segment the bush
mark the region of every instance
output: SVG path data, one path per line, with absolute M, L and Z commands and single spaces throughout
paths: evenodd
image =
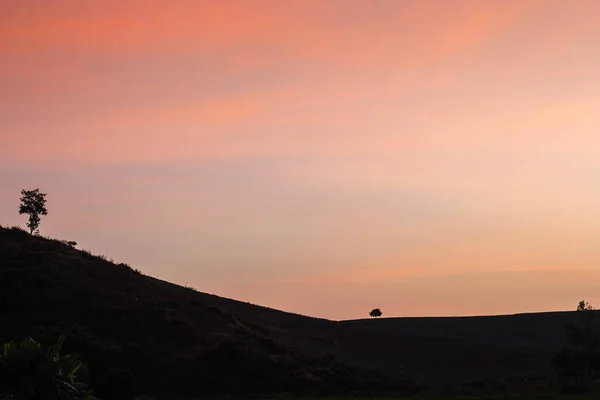
M 45 349 L 37 342 L 30 338 L 25 339 L 18 343 L 12 342 L 4 344 L 4 350 L 0 358 L 0 393 L 13 395 L 16 399 L 25 400 L 43 399 L 48 400 L 92 400 L 91 392 L 87 388 L 87 369 L 83 362 L 79 360 L 77 356 L 73 355 L 60 356 L 60 351 L 65 338 L 61 335 L 57 343 Z

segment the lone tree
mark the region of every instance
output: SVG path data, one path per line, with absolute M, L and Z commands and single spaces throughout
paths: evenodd
M 368 314 L 372 317 L 378 317 L 382 316 L 382 313 L 380 309 L 378 308 L 374 309 Z
M 47 215 L 45 193 L 40 193 L 39 189 L 33 190 L 22 190 L 21 193 L 22 197 L 20 199 L 21 202 L 19 210 L 19 214 L 29 214 L 29 220 L 26 225 L 30 230 L 31 235 L 32 233 L 37 232 L 40 222 L 40 215 Z
M 596 318 L 596 312 L 590 303 L 581 300 L 577 307 L 577 322 L 564 325 L 569 346 L 560 353 L 554 358 L 553 363 L 559 370 L 565 388 L 570 390 L 585 391 L 587 388 L 590 376 L 596 373 L 600 370 L 600 326 Z
M 565 326 L 566 330 L 567 338 L 576 350 L 583 362 L 583 369 L 584 377 L 587 379 L 589 375 L 589 371 L 598 355 L 598 346 L 600 343 L 600 333 L 598 323 L 595 318 L 596 314 L 592 305 L 586 301 L 582 301 L 578 304 L 577 311 L 580 320 L 579 324 L 569 324 Z
M 590 303 L 583 300 L 578 303 L 578 305 L 576 311 L 582 312 L 587 311 L 593 311 L 594 309 L 591 303 Z

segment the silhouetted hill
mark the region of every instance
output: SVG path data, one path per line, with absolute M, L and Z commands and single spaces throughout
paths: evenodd
M 575 313 L 530 314 L 498 317 L 449 318 L 403 318 L 337 322 L 297 315 L 203 293 L 143 275 L 125 264 L 116 264 L 56 241 L 32 236 L 20 230 L 0 228 L 0 340 L 5 341 L 28 335 L 42 341 L 54 341 L 60 332 L 67 334 L 66 350 L 79 352 L 89 362 L 93 380 L 100 380 L 112 366 L 132 369 L 139 391 L 199 394 L 207 392 L 235 392 L 239 393 L 368 390 L 408 390 L 407 382 L 415 380 L 428 385 L 455 384 L 489 381 L 508 383 L 553 379 L 549 361 L 561 347 L 564 339 L 563 326 Z
M 567 323 L 577 323 L 576 314 L 572 312 L 546 312 L 544 313 L 527 313 L 511 315 L 468 317 L 431 317 L 409 318 L 387 318 L 376 321 L 366 320 L 354 320 L 344 322 L 349 326 L 373 326 L 374 321 L 378 329 L 426 337 L 438 337 L 468 339 L 474 341 L 484 341 L 488 343 L 494 343 L 524 346 L 546 350 L 559 351 L 566 343 L 566 337 L 563 329 L 556 329 Z
M 124 264 L 115 264 L 57 241 L 33 236 L 21 230 L 0 228 L 0 338 L 3 342 L 25 336 L 31 336 L 43 342 L 54 342 L 60 333 L 67 334 L 66 351 L 80 352 L 89 364 L 93 380 L 102 380 L 111 367 L 124 367 L 132 370 L 140 391 L 179 393 L 232 392 L 252 393 L 285 391 L 298 392 L 309 390 L 341 391 L 345 388 L 359 390 L 374 387 L 390 387 L 393 382 L 376 373 L 369 373 L 350 368 L 318 352 L 304 351 L 306 332 L 325 330 L 335 323 L 277 311 L 202 293 L 143 275 Z

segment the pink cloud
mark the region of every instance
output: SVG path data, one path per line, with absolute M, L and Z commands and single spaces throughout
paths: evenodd
M 494 311 L 512 279 L 518 279 L 518 296 L 505 309 L 519 311 L 545 303 L 525 291 L 529 287 L 545 301 L 554 301 L 538 281 L 556 288 L 569 268 L 586 274 L 596 263 L 600 193 L 597 189 L 598 109 L 598 2 L 526 1 L 294 1 L 103 1 L 24 1 L 0 3 L 0 167 L 6 175 L 0 195 L 9 203 L 22 185 L 46 184 L 55 202 L 47 225 L 98 251 L 137 262 L 145 270 L 213 292 L 318 315 L 354 317 L 386 302 L 399 314 L 413 311 L 405 305 L 426 298 L 414 313 L 474 313 Z M 590 288 L 590 284 L 573 273 L 560 301 Z M 483 302 L 474 306 L 457 298 L 460 290 L 471 290 Z M 328 295 L 335 298 L 325 311 L 320 308 Z M 2 218 L 19 222 L 10 209 Z M 317 296 L 306 299 L 306 290 L 315 289 Z M 127 225 L 127 230 L 114 226 L 114 220 Z

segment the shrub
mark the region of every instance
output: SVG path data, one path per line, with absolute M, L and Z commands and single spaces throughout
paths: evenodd
M 0 393 L 9 394 L 20 400 L 32 400 L 36 399 L 53 400 L 92 400 L 91 392 L 87 388 L 87 370 L 83 362 L 79 360 L 77 356 L 73 355 L 60 356 L 60 351 L 65 338 L 61 335 L 56 344 L 44 349 L 41 344 L 30 338 L 25 339 L 18 343 L 14 342 L 5 343 L 2 355 L 0 357 Z

